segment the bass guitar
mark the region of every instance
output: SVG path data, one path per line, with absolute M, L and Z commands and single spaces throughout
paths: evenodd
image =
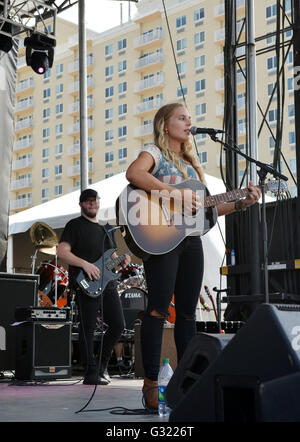
M 149 254 L 157 255 L 166 253 L 172 250 L 186 237 L 193 234 L 204 235 L 215 225 L 218 217 L 216 208 L 218 204 L 230 202 L 247 197 L 249 192 L 248 188 L 238 189 L 212 196 L 202 182 L 192 179 L 171 186 L 175 189 L 187 189 L 198 194 L 201 201 L 201 208 L 191 215 L 186 214 L 180 205 L 175 203 L 171 191 L 167 196 L 158 191 L 147 192 L 137 188 L 130 184 L 123 190 L 116 202 L 117 223 L 122 227 L 124 239 L 129 249 L 138 257 L 146 259 Z M 266 190 L 277 194 L 288 190 L 285 181 L 270 181 L 266 185 Z
M 101 295 L 110 281 L 117 280 L 123 274 L 120 272 L 118 272 L 114 269 L 125 259 L 125 255 L 133 255 L 129 250 L 116 258 L 111 258 L 111 256 L 115 251 L 117 249 L 108 249 L 97 261 L 93 263 L 100 271 L 100 276 L 99 280 L 90 280 L 89 278 L 83 270 L 80 271 L 76 278 L 76 282 L 84 293 L 93 298 L 95 298 Z

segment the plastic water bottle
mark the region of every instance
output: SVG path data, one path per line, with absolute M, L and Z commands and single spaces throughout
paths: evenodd
M 167 359 L 163 359 L 163 364 L 160 369 L 158 376 L 158 410 L 159 416 L 169 416 L 170 412 L 170 408 L 168 407 L 167 406 L 165 399 L 165 390 L 167 385 L 173 374 L 173 371 L 169 363 L 169 359 L 165 358 Z
M 233 248 L 231 251 L 231 265 L 234 266 L 235 266 L 236 262 L 235 250 Z

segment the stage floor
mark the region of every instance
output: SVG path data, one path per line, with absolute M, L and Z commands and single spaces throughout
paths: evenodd
M 80 375 L 64 380 L 55 380 L 44 382 L 37 382 L 33 381 L 27 382 L 4 379 L 0 381 L 0 422 L 128 422 L 168 422 L 168 418 L 162 418 L 155 414 L 146 414 L 143 406 L 141 389 L 143 380 L 132 377 L 122 377 L 118 375 L 111 376 L 111 383 L 106 386 L 96 386 L 83 385 Z M 123 414 L 123 408 L 128 410 L 127 414 Z M 138 414 L 131 414 L 132 410 L 136 410 Z M 86 408 L 81 411 L 88 404 Z

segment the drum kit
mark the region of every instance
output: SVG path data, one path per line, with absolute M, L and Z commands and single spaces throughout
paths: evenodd
M 68 288 L 69 282 L 68 272 L 61 266 L 57 262 L 57 251 L 58 239 L 55 233 L 48 224 L 41 222 L 35 222 L 30 229 L 30 236 L 35 248 L 35 252 L 32 258 L 32 263 L 31 268 L 32 274 L 35 274 L 35 265 L 38 252 L 53 256 L 53 259 L 44 261 L 41 262 L 36 272 L 40 277 L 38 293 L 39 293 L 39 306 L 44 307 L 52 306 L 61 308 L 68 306 L 69 302 L 68 298 L 69 290 Z

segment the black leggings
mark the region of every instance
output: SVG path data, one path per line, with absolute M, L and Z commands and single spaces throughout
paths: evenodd
M 141 327 L 141 349 L 145 376 L 152 380 L 157 380 L 160 363 L 162 337 L 164 321 L 168 314 L 168 310 L 173 294 L 175 298 L 176 322 L 175 320 L 174 335 L 178 361 L 180 360 L 189 342 L 196 332 L 195 312 L 202 284 L 204 260 L 201 238 L 197 236 L 185 238 L 174 250 L 162 255 L 152 255 L 144 264 L 148 290 L 148 306 Z M 157 317 L 150 314 L 154 310 L 164 317 Z
M 101 297 L 93 298 L 77 290 L 76 302 L 78 306 L 80 315 L 79 334 L 79 348 L 83 366 L 90 370 L 94 370 L 97 365 L 96 359 L 94 353 L 94 333 L 98 312 L 101 308 Z M 109 326 L 104 336 L 102 352 L 101 365 L 106 367 L 110 358 L 114 346 L 118 341 L 125 327 L 125 322 L 122 308 L 119 296 L 116 289 L 106 288 L 103 295 L 103 305 L 102 320 Z

